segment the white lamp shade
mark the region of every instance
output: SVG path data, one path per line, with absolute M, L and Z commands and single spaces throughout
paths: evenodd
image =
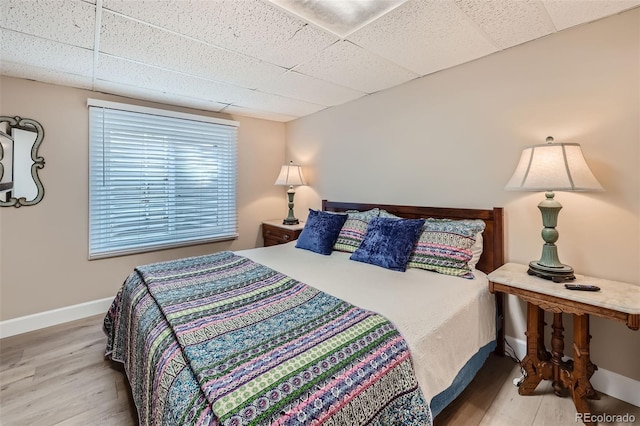
M 531 146 L 524 149 L 521 155 L 520 160 L 513 175 L 506 186 L 506 190 L 537 191 L 603 191 L 603 189 L 591 171 L 584 158 L 579 143 L 549 143 Z
M 292 162 L 288 165 L 283 165 L 277 178 L 274 185 L 291 186 L 295 186 L 306 185 L 302 171 L 301 165 L 294 165 Z

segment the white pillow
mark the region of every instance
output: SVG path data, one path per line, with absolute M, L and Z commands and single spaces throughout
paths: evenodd
M 478 262 L 483 250 L 483 239 L 482 232 L 478 232 L 480 233 L 476 234 L 475 241 L 471 248 L 472 253 L 472 257 L 469 261 L 468 264 L 471 269 L 475 269 L 477 262 Z

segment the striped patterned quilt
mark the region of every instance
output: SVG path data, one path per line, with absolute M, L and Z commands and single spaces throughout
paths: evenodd
M 108 336 L 107 356 L 124 364 L 141 424 L 166 425 L 295 425 L 310 424 L 345 425 L 431 425 L 430 411 L 415 378 L 407 344 L 393 325 L 384 317 L 352 305 L 251 260 L 229 251 L 139 267 L 127 278 L 105 318 L 105 330 Z

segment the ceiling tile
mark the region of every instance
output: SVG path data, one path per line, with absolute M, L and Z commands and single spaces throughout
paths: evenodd
M 497 51 L 496 47 L 478 31 L 476 27 L 462 11 L 450 0 L 410 0 L 352 35 L 348 39 L 369 50 L 401 65 L 421 75 L 427 74 L 463 63 Z
M 181 95 L 186 99 L 216 102 L 254 109 L 259 109 L 289 116 L 300 116 L 309 114 L 325 108 L 324 106 L 309 103 L 257 91 L 200 79 L 199 78 L 141 64 L 136 62 L 101 54 L 99 58 L 95 77 L 101 81 L 100 86 L 105 88 L 107 81 L 111 83 L 119 82 L 123 86 L 138 87 L 141 95 L 149 91 L 153 93 L 164 93 L 168 96 Z
M 113 82 L 119 82 L 124 84 L 167 93 L 179 94 L 194 98 L 215 101 L 223 103 L 231 103 L 250 95 L 252 91 L 247 89 L 206 80 L 196 77 L 175 72 L 100 53 L 96 70 L 96 78 Z
M 302 74 L 294 71 L 290 71 L 280 76 L 259 88 L 262 91 L 276 94 L 325 106 L 335 106 L 361 97 L 366 95 L 366 93 L 355 90 Z
M 484 0 L 455 0 L 456 5 L 466 14 L 502 49 L 514 46 L 552 33 L 555 29 L 546 11 L 537 0 L 522 0 L 515 2 L 511 0 L 495 0 L 491 2 Z
M 284 122 L 291 121 L 299 117 L 270 112 L 263 110 L 231 105 L 227 107 L 221 112 L 229 114 L 236 114 L 242 116 L 275 121 Z
M 161 1 L 129 0 L 105 0 L 103 4 L 106 8 L 205 42 L 288 68 L 307 60 L 337 40 L 337 37 L 314 27 L 299 19 L 293 17 L 273 6 L 260 0 L 223 0 L 209 1 L 205 0 Z
M 175 94 L 144 88 L 138 86 L 119 83 L 97 79 L 95 85 L 95 90 L 121 96 L 132 97 L 143 100 L 191 108 L 197 108 L 209 111 L 219 112 L 228 104 L 224 104 Z
M 0 73 L 7 76 L 28 79 L 43 82 L 80 88 L 85 89 L 92 89 L 92 77 L 76 75 L 71 73 L 61 72 L 45 68 L 17 63 L 6 60 L 0 61 Z
M 640 5 L 640 0 L 601 0 L 579 1 L 553 0 L 542 0 L 554 24 L 558 30 L 565 29 L 569 27 L 588 22 L 621 12 L 630 8 Z
M 93 72 L 93 54 L 91 50 L 81 48 L 9 30 L 0 30 L 0 56 L 2 60 L 37 67 L 50 69 L 54 71 L 84 76 L 91 77 Z
M 294 116 L 298 117 L 311 114 L 326 108 L 324 106 L 276 95 L 257 91 L 251 91 L 249 92 L 244 92 L 242 97 L 235 102 L 233 102 L 233 106 L 237 106 L 254 109 L 259 109 L 284 115 Z
M 308 62 L 296 67 L 295 71 L 320 79 L 325 80 L 366 93 L 372 93 L 400 84 L 418 77 L 418 75 L 393 63 L 367 51 L 347 41 L 342 41 L 333 45 Z
M 286 70 L 280 67 L 242 55 L 215 47 L 169 32 L 105 11 L 102 18 L 102 32 L 100 46 L 100 51 L 106 53 L 167 69 L 212 80 L 221 81 L 249 88 L 255 88 L 267 81 L 283 74 Z
M 94 44 L 95 12 L 95 6 L 79 0 L 58 1 L 54 0 L 31 1 L 19 0 L 1 0 L 0 5 L 0 27 L 23 33 L 45 38 L 75 46 L 91 49 Z

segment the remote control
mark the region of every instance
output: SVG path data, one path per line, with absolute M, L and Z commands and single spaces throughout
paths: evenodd
M 565 287 L 570 290 L 589 291 L 598 291 L 601 289 L 598 287 L 593 285 L 583 284 L 565 284 Z

